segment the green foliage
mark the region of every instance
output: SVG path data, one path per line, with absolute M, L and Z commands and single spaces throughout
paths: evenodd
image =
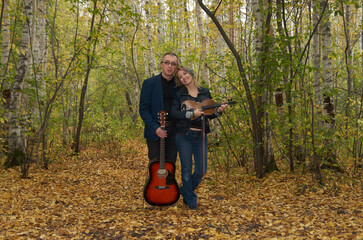
M 31 75 L 23 92 L 29 99 L 28 116 L 38 116 L 26 125 L 39 134 L 47 110 L 50 114 L 45 133 L 45 151 L 50 157 L 63 148 L 63 144 L 70 144 L 78 122 L 80 92 L 87 68 L 87 51 L 94 42 L 97 48 L 93 56 L 86 97 L 86 111 L 81 133 L 81 142 L 86 144 L 124 141 L 128 138 L 142 138 L 142 122 L 138 115 L 138 105 L 141 82 L 158 69 L 160 57 L 166 52 L 177 52 L 182 64 L 194 69 L 200 80 L 203 69 L 207 67 L 209 79 L 201 84 L 210 88 L 214 99 L 219 103 L 228 99 L 238 101 L 215 124 L 211 139 L 211 153 L 214 165 L 229 171 L 235 166 L 243 166 L 252 171 L 254 152 L 251 119 L 245 89 L 234 58 L 212 22 L 203 17 L 204 36 L 199 31 L 193 1 L 180 1 L 163 1 L 162 6 L 151 0 L 147 6 L 143 0 L 97 1 L 97 8 L 93 10 L 93 0 L 68 0 L 49 5 L 47 19 L 48 49 L 46 73 L 41 84 Z M 254 103 L 259 96 L 266 96 L 261 110 L 264 114 L 262 128 L 272 128 L 274 153 L 279 165 L 287 168 L 288 142 L 292 141 L 294 149 L 302 148 L 309 161 L 313 150 L 312 138 L 319 154 L 323 157 L 327 140 L 333 140 L 335 150 L 343 160 L 357 153 L 357 143 L 362 141 L 362 125 L 358 115 L 361 104 L 360 92 L 362 88 L 362 61 L 358 44 L 352 44 L 353 55 L 347 58 L 353 63 L 350 67 L 353 88 L 349 97 L 347 81 L 348 76 L 345 63 L 345 38 L 343 28 L 341 1 L 331 2 L 333 44 L 330 56 L 333 62 L 333 73 L 334 87 L 323 87 L 322 92 L 329 96 L 334 104 L 335 116 L 334 132 L 324 128 L 321 123 L 330 120 L 323 115 L 323 106 L 317 106 L 313 76 L 315 70 L 322 71 L 311 63 L 312 47 L 308 43 L 313 28 L 307 2 L 285 3 L 286 28 L 281 33 L 277 27 L 277 3 L 272 3 L 271 31 L 264 37 L 266 50 L 257 54 L 255 47 L 256 27 L 250 5 L 240 1 L 230 0 L 219 5 L 217 16 L 240 53 Z M 18 2 L 11 1 L 10 6 L 12 41 L 12 50 L 5 82 L 10 86 L 15 76 L 22 30 L 22 10 Z M 276 107 L 275 98 L 277 88 L 282 92 L 284 101 L 281 107 Z M 202 61 L 202 37 L 207 40 L 206 48 L 207 54 Z M 361 10 L 353 8 L 352 21 L 357 21 Z M 96 14 L 94 31 L 90 33 L 91 15 Z M 342 3 L 359 8 L 360 1 L 355 0 Z M 358 24 L 349 24 L 351 33 L 359 32 Z M 100 25 L 100 19 L 105 6 L 107 10 Z M 0 111 L 0 124 L 4 123 L 5 118 Z M 44 90 L 46 94 L 38 95 L 38 90 Z M 292 98 L 287 103 L 287 93 Z M 290 129 L 294 139 L 290 139 Z M 38 136 L 34 133 L 28 137 Z M 348 102 L 350 107 L 347 115 Z M 32 112 L 35 107 L 38 112 Z M 268 9 L 264 8 L 263 15 Z

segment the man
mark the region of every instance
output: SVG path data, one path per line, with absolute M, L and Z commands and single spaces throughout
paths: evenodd
M 175 141 L 175 123 L 171 121 L 169 117 L 167 117 L 166 126 L 165 130 L 161 129 L 158 114 L 161 110 L 165 110 L 168 113 L 170 113 L 175 84 L 173 75 L 178 65 L 178 58 L 176 54 L 172 53 L 167 53 L 163 55 L 160 64 L 162 71 L 159 75 L 146 79 L 143 83 L 141 90 L 139 112 L 141 117 L 145 124 L 144 135 L 146 139 L 148 148 L 148 154 L 149 162 L 156 158 L 160 159 L 160 138 L 165 138 L 165 158 L 171 161 L 175 164 L 177 156 L 177 151 Z

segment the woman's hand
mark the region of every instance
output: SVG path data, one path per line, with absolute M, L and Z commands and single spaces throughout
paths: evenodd
M 204 113 L 205 112 L 201 109 L 194 109 L 194 116 L 193 114 L 192 119 L 198 118 L 199 117 L 203 115 Z
M 218 113 L 220 113 L 225 110 L 228 106 L 228 104 L 222 104 L 217 110 Z

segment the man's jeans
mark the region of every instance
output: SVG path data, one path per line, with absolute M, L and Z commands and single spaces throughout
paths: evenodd
M 202 173 L 203 169 L 202 162 L 202 131 L 189 131 L 188 135 L 176 134 L 176 143 L 181 163 L 181 173 L 183 186 L 180 187 L 180 191 L 184 199 L 189 206 L 193 206 L 197 205 L 197 196 L 194 191 L 202 181 L 203 174 Z M 205 174 L 207 167 L 207 136 L 205 136 L 205 157 L 204 155 L 205 163 L 204 168 Z M 194 156 L 194 173 L 193 170 L 193 160 L 192 156 Z

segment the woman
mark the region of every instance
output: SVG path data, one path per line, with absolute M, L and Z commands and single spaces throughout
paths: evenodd
M 199 86 L 194 77 L 194 72 L 185 67 L 181 66 L 176 71 L 175 82 L 178 89 L 173 100 L 171 112 L 171 118 L 176 119 L 177 126 L 176 143 L 181 163 L 181 173 L 183 185 L 180 188 L 180 193 L 182 194 L 184 203 L 187 204 L 190 209 L 198 210 L 197 197 L 194 191 L 202 181 L 202 178 L 205 173 L 207 164 L 207 156 L 204 156 L 204 169 L 203 171 L 202 156 L 203 141 L 202 132 L 202 122 L 201 117 L 204 113 L 202 109 L 197 108 L 188 110 L 183 107 L 183 102 L 189 100 L 199 103 L 206 99 L 212 99 L 209 89 L 205 88 Z M 220 116 L 222 111 L 227 107 L 227 104 L 223 104 L 215 110 L 214 114 L 205 116 L 205 134 L 209 134 L 210 130 L 208 120 Z M 205 155 L 207 155 L 207 137 L 205 137 Z M 193 157 L 194 155 L 194 171 L 193 173 Z

